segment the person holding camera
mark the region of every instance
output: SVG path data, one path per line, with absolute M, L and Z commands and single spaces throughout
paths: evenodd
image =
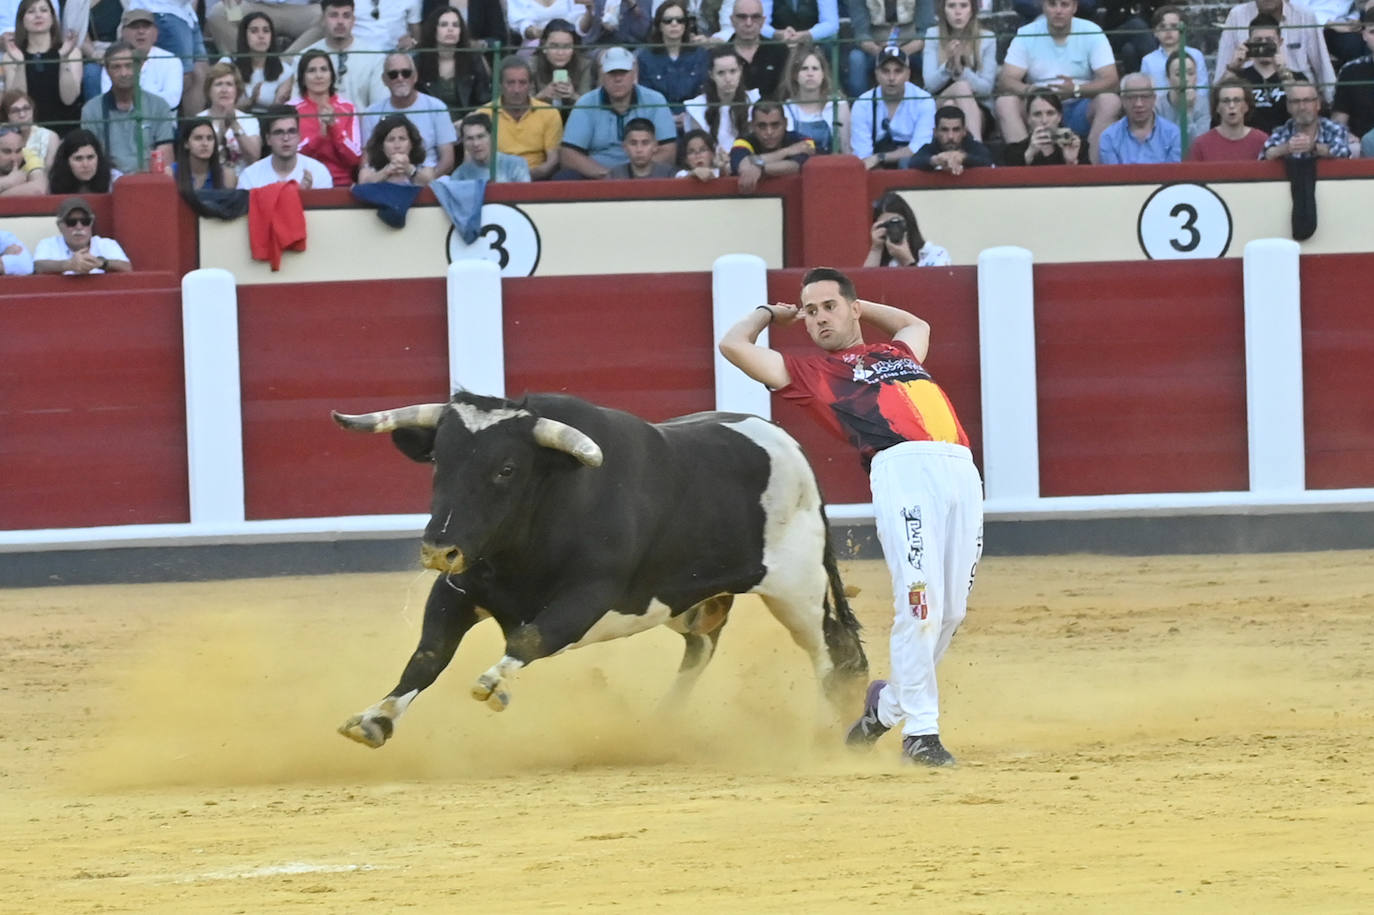
M 1048 88 L 1039 88 L 1031 91 L 1026 104 L 1026 119 L 1031 132 L 1027 138 L 1004 146 L 1002 165 L 1007 166 L 1076 165 L 1090 163 L 1087 146 L 1080 136 L 1062 123 L 1062 101 L 1057 93 Z
M 1219 82 L 1228 72 L 1237 73 L 1247 59 L 1254 59 L 1258 54 L 1246 53 L 1245 42 L 1254 40 L 1256 36 L 1246 30 L 1260 14 L 1269 17 L 1279 34 L 1274 36 L 1276 49 L 1283 49 L 1282 65 L 1293 68 L 1294 73 L 1310 74 L 1327 102 L 1333 101 L 1336 75 L 1323 36 L 1323 29 L 1314 14 L 1307 6 L 1282 0 L 1250 0 L 1238 4 L 1230 10 L 1223 26 L 1216 55 L 1215 81 Z
M 915 216 L 909 205 L 896 192 L 888 191 L 876 204 L 870 238 L 870 250 L 863 266 L 868 267 L 890 266 L 903 267 L 949 266 L 953 263 L 946 249 L 926 240 L 921 233 Z
M 1278 21 L 1268 14 L 1259 14 L 1250 22 L 1249 38 L 1236 48 L 1230 68 L 1232 73 L 1251 87 L 1252 105 L 1250 124 L 1270 134 L 1289 118 L 1286 102 L 1286 84 L 1295 79 L 1308 79 L 1306 73 L 1290 70 L 1286 65 Z
M 934 138 L 918 150 L 909 162 L 911 168 L 929 171 L 944 171 L 957 177 L 967 168 L 993 165 L 992 154 L 985 145 L 972 137 L 967 130 L 964 111 L 957 106 L 947 105 L 937 110 Z

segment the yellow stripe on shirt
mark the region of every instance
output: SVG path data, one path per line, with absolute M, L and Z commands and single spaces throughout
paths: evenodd
M 923 379 L 914 381 L 900 382 L 908 398 L 919 415 L 932 441 L 956 443 L 960 440 L 957 421 L 942 390 L 932 381 Z

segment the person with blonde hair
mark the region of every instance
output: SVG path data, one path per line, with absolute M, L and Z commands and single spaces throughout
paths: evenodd
M 924 88 L 942 104 L 953 105 L 963 112 L 969 136 L 981 142 L 985 115 L 984 108 L 994 88 L 997 69 L 995 35 L 980 25 L 975 0 L 941 0 L 937 4 L 937 24 L 926 30 L 926 48 L 922 56 Z
M 850 152 L 849 129 L 850 112 L 847 100 L 837 95 L 824 53 L 813 44 L 801 43 L 794 48 L 789 57 L 780 91 L 787 128 L 813 140 L 818 154 Z
M 263 151 L 259 123 L 255 117 L 247 116 L 237 108 L 238 101 L 244 97 L 244 85 L 240 71 L 234 64 L 221 62 L 212 66 L 206 75 L 204 93 L 209 107 L 194 116 L 209 119 L 216 132 L 221 163 L 238 175 L 250 164 L 258 159 Z

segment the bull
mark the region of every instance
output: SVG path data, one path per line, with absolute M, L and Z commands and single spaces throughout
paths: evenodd
M 471 696 L 498 711 L 508 707 L 512 676 L 526 665 L 570 648 L 629 635 L 662 624 L 684 635 L 686 649 L 668 699 L 683 699 L 714 653 L 735 594 L 756 593 L 808 655 L 825 692 L 838 709 L 867 678 L 867 662 L 837 568 L 818 485 L 799 445 L 780 428 L 756 416 L 715 412 L 693 414 L 655 424 L 566 395 L 533 394 L 518 402 L 460 391 L 449 403 L 425 404 L 360 415 L 332 414 L 344 429 L 390 434 L 397 448 L 413 460 L 434 463 L 431 515 L 421 547 L 422 564 L 439 572 L 427 599 L 420 639 L 396 686 L 384 699 L 340 725 L 340 734 L 373 748 L 385 744 L 408 705 L 447 667 L 465 633 L 482 618 L 495 618 L 505 637 L 505 655 L 476 679 Z

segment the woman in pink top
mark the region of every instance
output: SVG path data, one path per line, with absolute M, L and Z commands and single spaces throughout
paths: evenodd
M 296 78 L 301 99 L 295 106 L 300 115 L 300 152 L 324 164 L 329 169 L 335 187 L 351 185 L 361 157 L 362 147 L 359 118 L 355 116 L 355 106 L 335 93 L 335 73 L 330 55 L 323 50 L 310 50 L 301 55 Z
M 1215 84 L 1212 90 L 1213 110 L 1219 118 L 1218 126 L 1196 137 L 1192 142 L 1185 157 L 1187 161 L 1256 161 L 1268 137 L 1264 131 L 1247 126 L 1245 122 L 1251 107 L 1251 97 L 1248 85 L 1233 77 L 1228 77 Z

